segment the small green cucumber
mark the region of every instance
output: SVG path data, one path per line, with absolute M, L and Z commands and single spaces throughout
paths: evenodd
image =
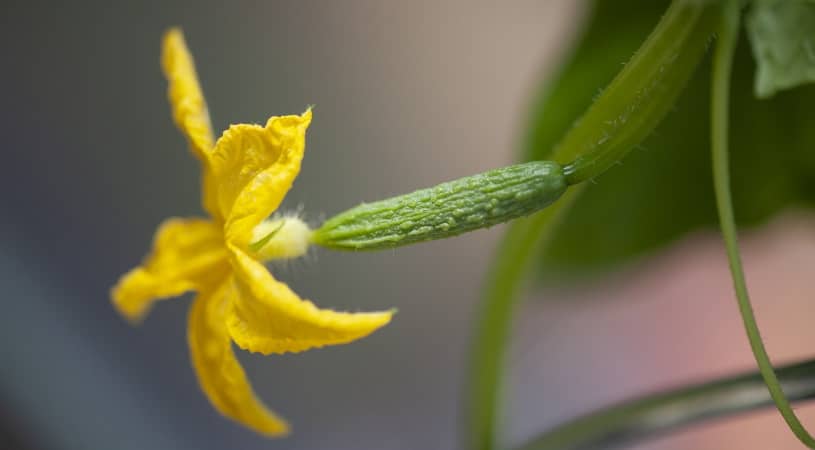
M 363 204 L 332 217 L 313 233 L 312 239 L 314 243 L 328 248 L 350 250 L 374 250 L 397 247 L 425 241 L 447 238 L 477 229 L 491 226 L 534 213 L 558 199 L 568 187 L 562 168 L 558 163 L 550 161 L 535 161 L 501 168 L 462 178 L 408 194 L 372 203 Z

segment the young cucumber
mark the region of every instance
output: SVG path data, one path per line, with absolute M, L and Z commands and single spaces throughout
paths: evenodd
M 315 231 L 312 240 L 316 244 L 335 249 L 360 250 L 375 250 L 401 246 L 424 241 L 447 238 L 480 228 L 488 227 L 534 213 L 555 201 L 565 192 L 567 185 L 562 168 L 558 163 L 549 161 L 535 161 L 492 170 L 479 174 L 462 178 L 408 194 L 372 203 L 360 205 L 331 218 Z

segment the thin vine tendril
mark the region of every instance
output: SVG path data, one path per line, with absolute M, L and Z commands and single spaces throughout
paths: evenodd
M 740 255 L 730 189 L 728 158 L 728 113 L 730 82 L 733 58 L 739 32 L 740 12 L 739 2 L 731 0 L 726 4 L 715 49 L 713 65 L 711 108 L 711 139 L 714 185 L 721 229 L 727 253 L 738 305 L 750 345 L 763 379 L 776 406 L 791 430 L 800 441 L 810 449 L 815 449 L 815 439 L 807 432 L 792 409 L 779 381 L 763 342 L 755 317 L 748 293 Z

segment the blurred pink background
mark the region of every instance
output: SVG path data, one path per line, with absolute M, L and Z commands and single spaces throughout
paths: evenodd
M 513 357 L 515 364 L 515 416 L 533 416 L 550 401 L 566 406 L 557 413 L 575 415 L 593 410 L 599 402 L 607 404 L 635 395 L 753 369 L 755 364 L 743 329 L 731 285 L 726 257 L 719 236 L 712 232 L 693 233 L 660 255 L 649 257 L 588 287 L 548 292 L 535 291 L 522 313 L 523 321 Z M 777 365 L 810 358 L 815 333 L 811 327 L 812 293 L 808 274 L 815 251 L 815 217 L 789 213 L 758 230 L 742 234 L 742 254 L 755 311 L 769 352 Z M 636 449 L 803 449 L 774 408 L 763 411 L 718 421 L 639 445 Z M 795 408 L 805 425 L 815 422 L 815 404 Z M 535 432 L 535 424 L 527 428 L 512 420 L 514 436 L 526 436 Z M 556 298 L 556 302 L 542 302 L 543 298 Z

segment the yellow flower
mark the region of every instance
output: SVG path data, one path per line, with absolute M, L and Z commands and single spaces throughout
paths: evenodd
M 188 338 L 192 362 L 202 389 L 216 409 L 224 415 L 262 434 L 276 437 L 288 432 L 288 424 L 258 401 L 232 350 L 231 340 L 244 350 L 266 354 L 304 351 L 311 348 L 344 343 L 366 336 L 390 321 L 392 312 L 349 313 L 320 309 L 310 302 L 299 298 L 287 285 L 276 280 L 261 261 L 301 256 L 307 249 L 312 230 L 295 217 L 273 220 L 264 220 L 276 210 L 298 174 L 305 147 L 305 134 L 312 117 L 310 109 L 300 116 L 271 117 L 264 126 L 244 124 L 232 125 L 215 143 L 205 101 L 199 86 L 193 62 L 179 29 L 172 29 L 164 36 L 162 66 L 169 83 L 169 97 L 175 123 L 187 138 L 192 151 L 201 162 L 203 206 L 212 218 L 172 218 L 165 221 L 156 232 L 153 250 L 142 265 L 124 275 L 112 290 L 113 304 L 123 316 L 136 323 L 143 318 L 155 301 L 193 290 L 198 292 L 189 312 Z

